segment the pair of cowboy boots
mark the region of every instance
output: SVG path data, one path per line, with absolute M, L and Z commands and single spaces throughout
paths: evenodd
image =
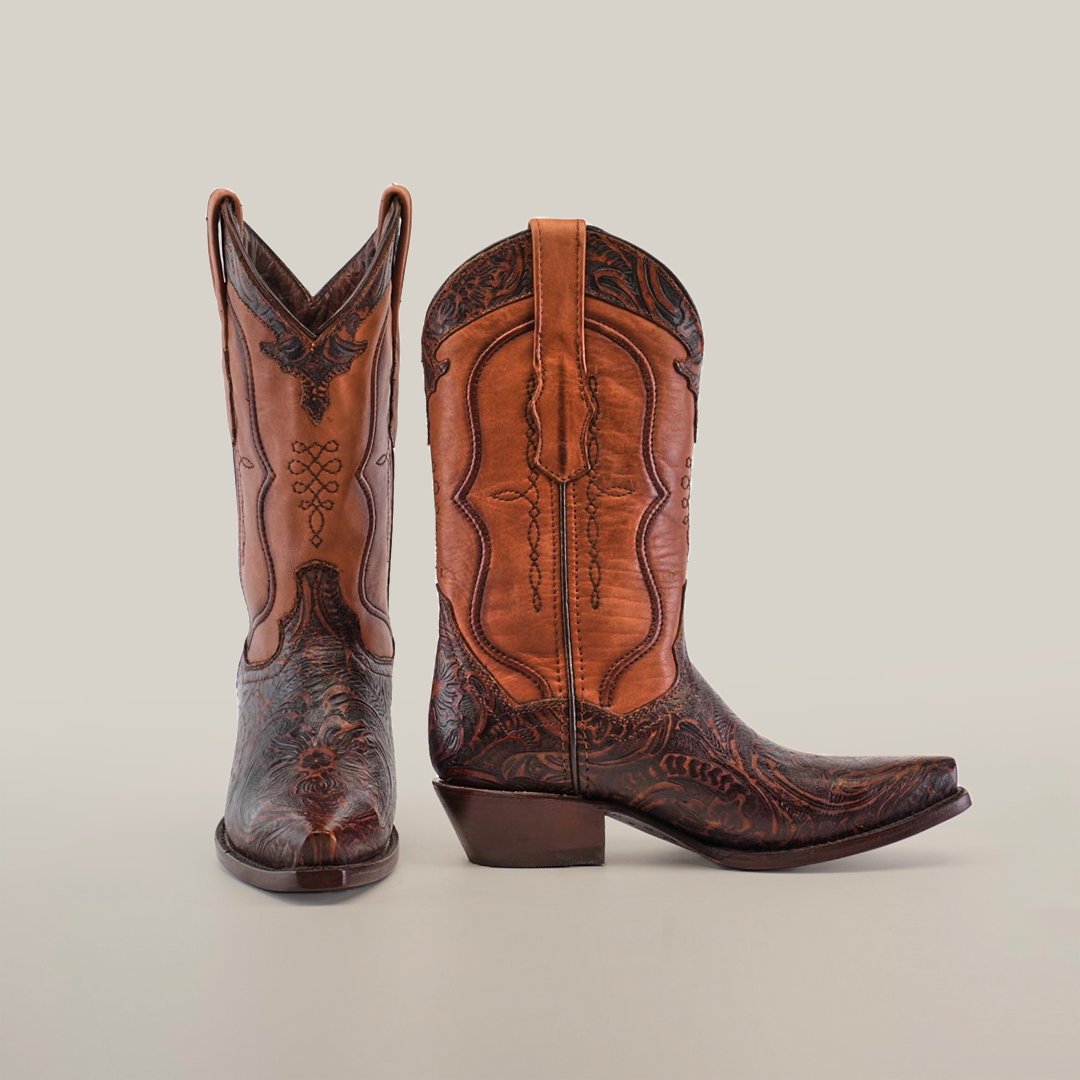
M 736 717 L 691 665 L 682 635 L 692 462 L 703 336 L 695 307 L 675 275 L 641 249 L 580 221 L 540 219 L 468 260 L 446 280 L 428 307 L 422 338 L 436 510 L 440 625 L 428 731 L 437 791 L 470 860 L 499 867 L 602 864 L 606 816 L 615 817 L 731 868 L 762 869 L 798 866 L 860 852 L 907 837 L 962 812 L 970 803 L 950 757 L 827 757 L 794 752 L 760 737 Z M 244 220 L 240 201 L 228 190 L 211 195 L 208 218 L 211 261 L 219 308 L 238 506 L 240 574 L 251 623 L 238 673 L 239 733 L 224 817 L 215 834 L 220 861 L 239 879 L 270 890 L 302 891 L 350 888 L 386 877 L 398 860 L 390 709 L 393 644 L 388 613 L 400 301 L 412 214 L 409 192 L 395 185 L 383 194 L 375 233 L 326 286 L 312 296 Z

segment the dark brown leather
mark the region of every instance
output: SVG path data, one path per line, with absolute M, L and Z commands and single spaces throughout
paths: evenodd
M 251 623 L 238 675 L 240 706 L 239 734 L 224 819 L 230 848 L 261 865 L 280 868 L 360 862 L 384 852 L 391 837 L 395 794 L 390 717 L 392 638 L 387 607 L 392 512 L 394 415 L 398 351 L 397 314 L 412 208 L 406 189 L 391 187 L 383 197 L 376 231 L 356 255 L 313 296 L 243 219 L 240 201 L 231 191 L 213 192 L 207 212 L 211 265 L 223 326 L 223 355 L 238 504 L 240 574 Z
M 475 787 L 574 794 L 633 809 L 711 843 L 749 850 L 794 848 L 837 840 L 908 817 L 956 793 L 955 763 L 949 758 L 849 758 L 800 754 L 765 740 L 739 721 L 688 662 L 681 631 L 689 526 L 689 494 L 703 340 L 695 307 L 672 273 L 640 249 L 581 222 L 537 222 L 466 261 L 439 290 L 429 308 L 423 339 L 436 507 L 440 634 L 430 716 L 431 756 L 441 779 Z

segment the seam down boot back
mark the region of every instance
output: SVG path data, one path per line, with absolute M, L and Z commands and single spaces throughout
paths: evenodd
M 737 718 L 691 665 L 683 640 L 682 613 L 689 534 L 689 490 L 703 340 L 697 312 L 681 284 L 664 266 L 640 249 L 581 221 L 542 219 L 474 256 L 450 276 L 430 304 L 422 339 L 435 491 L 440 629 L 430 713 L 430 746 L 439 794 L 470 860 L 504 866 L 598 864 L 604 860 L 604 816 L 613 816 L 697 852 L 720 865 L 750 869 L 781 868 L 822 861 L 888 844 L 952 817 L 970 805 L 950 757 L 827 757 L 794 752 L 759 736 Z
M 239 731 L 224 817 L 215 834 L 219 858 L 230 872 L 252 885 L 279 891 L 331 890 L 361 885 L 386 876 L 397 862 L 394 761 L 390 723 L 392 644 L 388 607 L 398 341 L 397 317 L 412 209 L 407 190 L 392 186 L 383 194 L 376 231 L 359 252 L 314 296 L 244 221 L 240 200 L 229 191 L 214 191 L 207 211 L 211 267 L 221 317 L 225 381 L 237 495 L 240 575 L 251 624 L 238 671 Z

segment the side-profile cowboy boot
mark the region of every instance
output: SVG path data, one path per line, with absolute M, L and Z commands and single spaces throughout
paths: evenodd
M 792 867 L 860 852 L 912 835 L 959 813 L 970 804 L 950 757 L 826 757 L 794 752 L 760 737 L 737 718 L 689 663 L 682 633 L 691 468 L 702 344 L 698 314 L 679 281 L 646 252 L 581 221 L 542 219 L 470 259 L 439 289 L 428 311 L 423 339 L 436 508 L 440 635 L 430 713 L 430 741 L 437 791 L 471 860 L 504 867 L 602 863 L 606 814 L 728 866 L 749 869 Z
M 215 832 L 219 859 L 230 872 L 250 884 L 277 891 L 323 891 L 364 885 L 389 875 L 397 860 L 394 765 L 390 715 L 393 642 L 388 613 L 398 342 L 398 308 L 410 232 L 411 204 L 407 190 L 393 185 L 383 193 L 375 234 L 318 293 L 311 295 L 244 219 L 237 195 L 220 189 L 209 197 L 208 230 L 212 273 L 221 317 L 225 381 L 238 504 L 240 576 L 251 623 L 238 671 L 239 729 L 224 818 Z

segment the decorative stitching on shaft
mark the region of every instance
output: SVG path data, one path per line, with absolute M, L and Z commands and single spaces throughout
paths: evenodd
M 586 453 L 590 465 L 586 485 L 586 533 L 589 550 L 588 572 L 591 588 L 590 603 L 593 610 L 598 610 L 601 603 L 601 569 L 599 545 L 599 535 L 598 502 L 600 494 L 600 487 L 597 477 L 597 468 L 599 460 L 599 446 L 598 431 L 601 414 L 601 408 L 598 393 L 597 376 L 589 375 L 588 382 L 595 404 L 594 419 L 589 431 Z
M 486 521 L 471 504 L 469 496 L 478 473 L 483 452 L 481 431 L 476 398 L 476 384 L 486 365 L 503 344 L 528 331 L 530 324 L 526 323 L 506 332 L 488 346 L 469 374 L 466 392 L 466 404 L 472 450 L 468 471 L 453 495 L 452 500 L 455 506 L 465 514 L 477 533 L 480 545 L 480 563 L 469 613 L 469 628 L 477 644 L 492 657 L 530 679 L 545 697 L 550 693 L 546 679 L 533 667 L 496 646 L 487 635 L 482 626 L 482 610 L 491 555 L 492 542 Z
M 339 450 L 338 440 L 329 440 L 325 443 L 293 441 L 292 447 L 295 457 L 288 462 L 288 471 L 297 478 L 292 485 L 292 491 L 301 497 L 298 504 L 301 510 L 306 511 L 310 543 L 317 548 L 323 543 L 322 533 L 326 523 L 326 515 L 334 508 L 336 500 L 328 496 L 336 495 L 340 488 L 339 482 L 333 477 L 341 472 L 342 460 L 334 456 Z
M 542 577 L 539 562 L 539 551 L 541 532 L 539 523 L 540 513 L 539 474 L 536 463 L 538 443 L 536 425 L 530 404 L 536 381 L 535 371 L 530 377 L 526 388 L 525 403 L 526 442 L 525 453 L 528 472 L 528 483 L 524 489 L 504 488 L 491 492 L 491 498 L 501 501 L 508 502 L 524 499 L 528 505 L 528 518 L 526 530 L 526 539 L 529 549 L 529 565 L 528 576 L 532 600 L 532 606 L 535 612 L 540 613 L 543 607 L 541 591 Z
M 590 605 L 596 611 L 601 605 L 602 565 L 600 555 L 600 535 L 599 505 L 601 497 L 625 498 L 635 491 L 634 484 L 604 485 L 599 477 L 600 453 L 599 429 L 601 417 L 601 406 L 597 376 L 591 374 L 588 378 L 588 385 L 595 406 L 587 444 L 587 454 L 590 465 L 586 480 L 585 529 L 589 552 L 588 574 L 591 586 Z

